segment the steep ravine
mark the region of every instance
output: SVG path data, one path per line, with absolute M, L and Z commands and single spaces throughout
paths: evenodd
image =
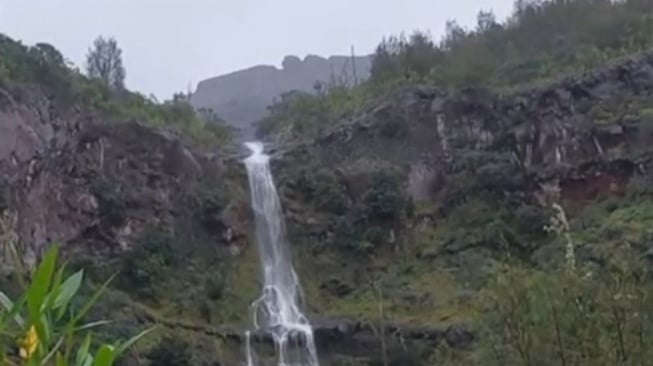
M 619 195 L 650 182 L 653 73 L 653 54 L 638 56 L 573 79 L 507 96 L 474 88 L 449 94 L 427 87 L 406 87 L 315 141 L 277 146 L 272 162 L 293 249 L 293 259 L 305 291 L 308 312 L 316 326 L 318 350 L 325 364 L 366 364 L 383 352 L 411 354 L 426 360 L 438 343 L 464 349 L 475 344 L 474 320 L 479 311 L 478 292 L 501 254 L 493 219 L 500 216 L 513 229 L 508 239 L 522 259 L 541 266 L 559 251 L 559 243 L 541 230 L 551 203 L 562 202 L 579 211 L 605 194 Z M 135 123 L 107 124 L 99 114 L 82 106 L 66 106 L 31 87 L 0 88 L 0 209 L 17 219 L 13 230 L 18 234 L 26 261 L 32 262 L 49 242 L 60 242 L 74 265 L 85 267 L 94 282 L 120 271 L 106 302 L 96 313 L 120 320 L 110 332 L 121 335 L 153 322 L 164 324 L 161 331 L 136 351 L 145 352 L 166 333 L 188 339 L 196 365 L 233 365 L 240 358 L 241 326 L 249 323 L 248 305 L 259 293 L 258 267 L 242 156 L 229 156 L 218 150 L 208 153 L 183 144 L 176 136 Z M 255 336 L 255 341 L 266 342 L 265 336 Z

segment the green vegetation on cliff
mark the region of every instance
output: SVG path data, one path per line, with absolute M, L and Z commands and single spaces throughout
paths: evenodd
M 435 86 L 442 89 L 453 89 L 472 86 L 490 87 L 505 90 L 566 76 L 577 75 L 615 59 L 649 49 L 653 44 L 653 3 L 645 0 L 575 0 L 563 1 L 517 0 L 511 17 L 501 23 L 491 12 L 480 11 L 475 29 L 464 29 L 454 21 L 447 22 L 445 36 L 437 43 L 428 34 L 418 31 L 409 36 L 392 36 L 382 41 L 376 49 L 373 59 L 370 80 L 357 87 L 349 89 L 336 85 L 328 85 L 315 95 L 304 93 L 288 93 L 270 108 L 271 115 L 263 120 L 258 128 L 260 136 L 282 131 L 285 136 L 313 137 L 328 129 L 340 120 L 361 110 L 377 97 L 402 86 L 418 84 Z
M 33 46 L 26 46 L 0 33 L 0 87 L 15 87 L 20 84 L 37 85 L 49 95 L 66 104 L 72 104 L 100 112 L 110 121 L 136 121 L 147 125 L 169 129 L 189 138 L 193 142 L 205 147 L 214 147 L 225 146 L 229 141 L 232 132 L 220 119 L 208 111 L 196 112 L 185 98 L 176 98 L 160 103 L 153 97 L 149 97 L 127 90 L 123 87 L 125 72 L 122 66 L 112 69 L 108 66 L 121 66 L 121 53 L 115 41 L 98 38 L 88 56 L 88 77 L 75 67 L 52 45 L 45 43 L 39 43 Z

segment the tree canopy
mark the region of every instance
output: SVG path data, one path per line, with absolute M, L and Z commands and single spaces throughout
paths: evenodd
M 86 69 L 89 77 L 101 80 L 104 85 L 112 89 L 120 90 L 124 88 L 124 82 L 126 75 L 125 69 L 122 62 L 122 51 L 118 46 L 117 41 L 112 37 L 106 39 L 101 36 L 95 40 L 86 57 Z

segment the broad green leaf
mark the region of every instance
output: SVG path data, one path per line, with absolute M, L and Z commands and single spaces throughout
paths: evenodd
M 117 350 L 117 354 L 119 355 L 123 353 L 136 342 L 155 329 L 155 327 L 151 327 L 151 328 L 145 330 L 128 340 L 118 345 Z
M 63 281 L 63 276 L 64 276 L 67 265 L 66 263 L 62 263 L 59 267 L 54 277 L 53 282 L 53 287 L 57 285 L 61 285 Z
M 54 309 L 58 309 L 65 308 L 78 291 L 81 285 L 83 278 L 83 270 L 80 270 L 68 278 L 66 280 L 61 287 L 61 290 L 58 295 L 54 303 Z
M 36 330 L 37 336 L 39 340 L 39 345 L 47 344 L 48 334 L 47 335 L 48 329 L 47 331 L 46 321 L 44 316 L 39 316 L 37 320 L 32 323 L 32 324 Z
M 57 246 L 53 245 L 46 253 L 43 260 L 35 271 L 32 281 L 27 291 L 27 301 L 29 317 L 32 322 L 39 320 L 39 313 L 44 300 L 48 292 L 54 273 L 58 251 Z
M 110 366 L 112 365 L 116 355 L 114 346 L 109 345 L 103 345 L 97 352 L 92 365 L 95 366 Z
M 49 308 L 53 308 L 54 303 L 58 297 L 61 290 L 61 286 L 66 265 L 64 264 L 59 267 L 54 275 L 47 298 L 47 301 L 45 301 L 43 306 L 47 306 Z
M 106 289 L 115 276 L 114 274 L 99 288 L 91 298 L 83 307 L 80 311 L 74 318 L 69 321 L 68 325 L 73 326 L 86 315 L 86 314 L 98 300 L 102 294 Z

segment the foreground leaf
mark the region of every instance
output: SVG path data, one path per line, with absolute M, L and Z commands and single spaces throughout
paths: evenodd
M 92 366 L 111 366 L 114 360 L 116 355 L 115 348 L 110 345 L 103 345 L 99 350 L 96 355 L 93 362 Z
M 81 285 L 83 278 L 83 270 L 80 270 L 68 278 L 63 284 L 59 293 L 54 302 L 54 309 L 60 309 L 60 313 L 62 313 L 75 295 L 78 291 Z

